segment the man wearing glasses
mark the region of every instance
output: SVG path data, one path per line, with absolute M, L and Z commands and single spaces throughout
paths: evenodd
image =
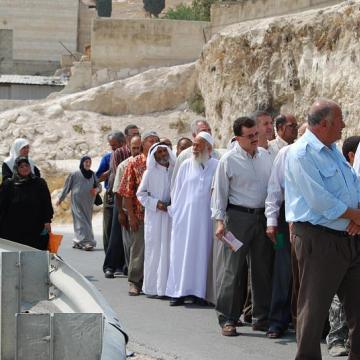
M 275 139 L 269 142 L 269 147 L 270 151 L 276 155 L 283 147 L 293 143 L 296 139 L 298 134 L 298 125 L 296 120 L 294 116 L 289 114 L 287 115 L 279 114 L 275 119 L 275 126 L 277 135 Z
M 265 214 L 267 218 L 267 235 L 274 245 L 275 250 L 273 274 L 272 303 L 269 318 L 269 329 L 267 333 L 267 337 L 272 338 L 280 338 L 286 331 L 290 322 L 291 306 L 291 286 L 292 282 L 291 265 L 291 249 L 289 228 L 285 218 L 284 193 L 285 171 L 285 164 L 286 156 L 291 144 L 296 140 L 298 132 L 298 127 L 297 122 L 294 116 L 280 114 L 275 119 L 275 125 L 277 132 L 277 138 L 269 143 L 274 154 L 277 154 L 273 165 L 271 175 L 269 180 Z
M 233 128 L 234 134 L 239 145 L 224 155 L 219 163 L 214 182 L 213 216 L 216 221 L 216 235 L 219 240 L 223 239 L 227 231 L 231 231 L 236 238 L 244 244 L 237 252 L 233 252 L 227 245 L 222 244 L 222 257 L 225 269 L 219 286 L 216 307 L 219 322 L 224 336 L 237 336 L 236 325 L 246 298 L 246 289 L 242 284 L 247 265 L 245 257 L 250 256 L 250 261 L 253 298 L 253 330 L 267 330 L 271 296 L 271 280 L 273 251 L 271 243 L 266 236 L 265 201 L 267 194 L 267 186 L 271 171 L 272 163 L 271 155 L 265 149 L 258 147 L 258 127 L 253 119 L 246 117 L 241 117 L 234 121 Z

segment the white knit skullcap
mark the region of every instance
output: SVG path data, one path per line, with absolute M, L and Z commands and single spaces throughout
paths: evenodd
M 214 141 L 213 137 L 207 132 L 203 131 L 197 134 L 197 136 L 199 136 L 205 140 L 212 146 L 214 145 Z

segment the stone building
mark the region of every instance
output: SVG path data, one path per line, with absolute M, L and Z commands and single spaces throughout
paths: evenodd
M 61 55 L 78 52 L 83 53 L 85 47 L 90 44 L 91 21 L 96 17 L 96 9 L 89 7 L 89 1 L 75 0 L 0 0 L 0 74 L 52 75 L 59 66 Z M 144 18 L 143 4 L 141 0 L 113 0 L 113 18 Z M 167 0 L 167 7 L 175 6 L 182 1 L 178 0 Z
M 79 0 L 63 0 L 59 1 L 51 0 L 0 0 L 0 73 L 42 75 L 49 75 L 54 73 L 54 71 L 59 65 L 61 55 L 67 53 L 64 46 L 71 52 L 75 52 L 77 49 L 78 18 Z

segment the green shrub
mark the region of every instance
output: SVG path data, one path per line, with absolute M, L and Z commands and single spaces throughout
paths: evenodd
M 81 124 L 79 125 L 80 124 L 75 124 L 72 126 L 74 131 L 78 133 L 83 135 L 84 133 L 85 135 L 85 132 Z
M 205 115 L 205 107 L 204 100 L 200 92 L 195 92 L 188 100 L 188 105 L 190 109 L 194 112 L 198 114 Z
M 181 20 L 208 21 L 210 21 L 210 11 L 211 5 L 220 0 L 193 0 L 191 5 L 181 4 L 177 5 L 175 9 L 169 9 L 165 14 L 164 18 L 168 19 Z
M 194 21 L 198 20 L 195 15 L 193 10 L 192 7 L 184 4 L 178 4 L 175 9 L 171 9 L 171 8 L 167 11 L 164 17 L 164 18 L 168 19 L 177 20 L 190 20 Z

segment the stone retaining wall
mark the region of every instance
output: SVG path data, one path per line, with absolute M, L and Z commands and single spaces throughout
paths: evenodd
M 230 1 L 215 3 L 211 9 L 211 20 L 212 32 L 213 34 L 217 32 L 228 25 L 254 19 L 258 19 L 275 16 L 299 12 L 309 9 L 325 7 L 333 4 L 340 3 L 343 1 L 335 0 L 239 0 L 237 1 Z
M 210 23 L 206 22 L 147 19 L 125 20 L 127 19 L 111 19 L 99 18 L 94 20 L 92 29 L 91 44 L 92 52 L 91 61 L 94 69 L 107 68 L 118 70 L 123 68 L 132 69 L 137 69 L 145 67 L 152 67 L 176 65 L 191 62 L 197 59 L 201 53 L 203 46 L 210 37 Z

